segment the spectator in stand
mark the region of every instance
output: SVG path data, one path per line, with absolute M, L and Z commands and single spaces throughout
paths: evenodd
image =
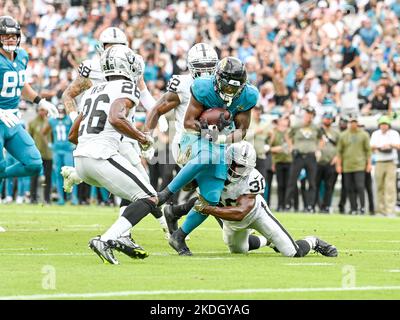
M 358 96 L 360 79 L 353 79 L 353 75 L 354 73 L 352 69 L 347 66 L 343 71 L 344 76 L 343 80 L 339 81 L 336 87 L 336 92 L 335 97 L 336 105 L 340 107 L 340 113 L 345 116 L 350 115 L 359 114 L 359 103 Z
M 398 160 L 398 151 L 400 148 L 400 136 L 398 132 L 390 128 L 391 124 L 391 119 L 387 116 L 382 116 L 378 122 L 380 128 L 372 133 L 370 144 L 375 156 L 376 163 L 375 168 L 375 178 L 377 189 L 377 193 L 378 213 L 388 216 L 393 216 L 395 211 L 396 197 L 396 172 Z
M 365 106 L 362 111 L 363 114 L 369 114 L 372 112 L 380 112 L 386 114 L 390 114 L 392 111 L 390 101 L 390 96 L 387 92 L 384 85 L 379 85 L 376 89 L 374 96 L 371 101 L 371 103 Z
M 342 54 L 342 67 L 343 71 L 346 68 L 351 68 L 354 74 L 355 74 L 360 62 L 360 50 L 356 47 L 352 45 L 352 40 L 353 40 L 352 36 L 346 36 L 343 41 L 343 47 L 341 52 Z

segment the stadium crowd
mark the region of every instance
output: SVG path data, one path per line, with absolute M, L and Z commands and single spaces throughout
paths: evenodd
M 372 1 L 365 0 L 351 1 L 284 1 L 268 0 L 148 1 L 122 0 L 18 1 L 6 0 L 0 11 L 0 15 L 11 15 L 21 23 L 23 34 L 22 47 L 28 51 L 30 58 L 27 77 L 33 88 L 54 104 L 60 104 L 62 94 L 68 85 L 76 76 L 80 62 L 97 54 L 96 48 L 100 32 L 111 25 L 120 28 L 127 34 L 130 47 L 142 55 L 146 63 L 144 78 L 149 89 L 156 99 L 163 93 L 172 74 L 187 73 L 186 54 L 194 43 L 205 42 L 213 45 L 221 58 L 228 56 L 238 57 L 246 66 L 248 81 L 258 87 L 260 92 L 258 105 L 254 108 L 250 134 L 246 137 L 253 142 L 257 151 L 257 167 L 266 177 L 268 188 L 265 196 L 271 201 L 273 175 L 277 180 L 277 200 L 271 207 L 280 211 L 292 209 L 313 212 L 345 211 L 346 195 L 350 201 L 350 213 L 366 213 L 364 194 L 367 190 L 369 213 L 393 214 L 396 200 L 397 151 L 400 147 L 398 134 L 389 128 L 400 110 L 400 37 L 399 32 L 400 0 Z M 44 178 L 19 178 L 17 185 L 11 181 L 6 182 L 3 189 L 3 202 L 24 201 L 37 202 L 37 181 L 44 181 L 43 201 L 51 203 L 52 186 L 58 184 L 56 156 L 58 152 L 51 144 L 51 132 L 43 133 L 48 120 L 41 109 L 33 116 L 28 112 L 34 108 L 26 102 L 21 102 L 20 109 L 27 121 L 26 128 L 35 139 L 44 160 Z M 104 203 L 111 202 L 106 191 L 82 185 L 72 199 L 73 204 L 88 203 L 90 196 Z M 172 178 L 175 165 L 150 162 L 149 169 L 153 184 L 159 184 L 158 177 L 163 177 L 158 190 Z M 168 152 L 169 135 L 160 133 L 159 153 Z M 331 201 L 338 175 L 342 182 L 339 203 Z M 371 131 L 376 131 L 380 138 L 369 139 Z M 390 131 L 390 144 L 381 136 Z M 374 205 L 374 185 L 376 185 L 378 200 Z M 58 196 L 58 203 L 63 204 L 65 198 Z M 303 209 L 299 205 L 299 194 L 303 200 Z M 138 126 L 144 122 L 138 117 Z

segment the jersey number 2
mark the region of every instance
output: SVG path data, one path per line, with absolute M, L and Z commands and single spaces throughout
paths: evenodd
M 109 103 L 111 98 L 106 94 L 102 94 L 97 97 L 92 106 L 92 99 L 89 98 L 85 101 L 83 113 L 84 112 L 82 121 L 84 121 L 89 114 L 89 119 L 88 119 L 86 132 L 89 134 L 97 134 L 104 130 L 107 118 L 107 114 L 102 110 L 97 110 L 98 104 L 101 102 L 105 103 Z M 79 132 L 79 136 L 81 136 L 85 129 L 85 125 L 82 126 Z M 97 125 L 93 127 L 93 121 L 96 116 L 98 118 Z

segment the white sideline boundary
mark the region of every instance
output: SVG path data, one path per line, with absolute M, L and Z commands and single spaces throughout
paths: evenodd
M 352 287 L 310 288 L 262 288 L 242 289 L 220 290 L 210 289 L 188 290 L 165 290 L 143 291 L 131 291 L 109 292 L 87 293 L 70 293 L 48 294 L 26 295 L 4 296 L 0 296 L 0 300 L 29 300 L 50 299 L 87 298 L 95 298 L 116 297 L 137 296 L 144 295 L 148 296 L 155 295 L 173 295 L 182 294 L 186 295 L 199 294 L 240 294 L 263 293 L 284 293 L 319 292 L 335 292 L 358 291 L 371 291 L 394 290 L 400 290 L 400 286 L 366 286 L 362 287 Z

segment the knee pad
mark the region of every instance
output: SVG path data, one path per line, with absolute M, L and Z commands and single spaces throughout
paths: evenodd
M 311 248 L 309 244 L 306 240 L 297 240 L 296 243 L 298 246 L 298 248 L 296 254 L 295 253 L 294 257 L 303 257 L 308 254 Z

